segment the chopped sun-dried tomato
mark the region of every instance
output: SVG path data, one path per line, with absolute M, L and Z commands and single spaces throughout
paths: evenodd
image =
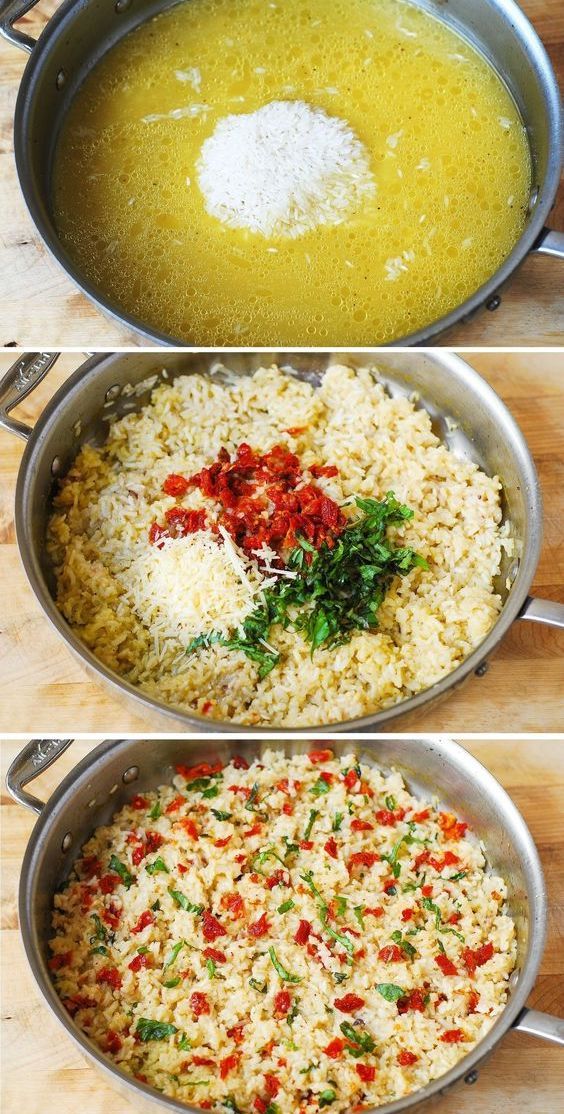
M 312 926 L 310 922 L 304 919 L 301 919 L 294 936 L 294 941 L 299 944 L 303 945 L 307 943 L 312 930 Z
M 413 820 L 416 822 L 421 823 L 425 821 L 429 818 L 430 814 L 430 809 L 427 808 L 413 815 Z
M 334 1038 L 323 1051 L 329 1058 L 336 1059 L 341 1056 L 346 1044 L 344 1040 L 340 1038 Z
M 285 802 L 282 806 L 282 810 L 285 815 L 293 815 L 294 811 L 293 805 L 289 802 Z
M 338 850 L 336 842 L 334 837 L 330 837 L 324 845 L 324 849 L 335 861 L 338 857 Z
M 291 996 L 289 991 L 285 990 L 277 992 L 274 999 L 274 1011 L 277 1016 L 285 1016 L 289 1009 L 291 1004 Z
M 334 465 L 328 465 L 314 464 L 309 467 L 310 472 L 315 478 L 326 477 L 328 478 L 337 476 L 339 473 L 338 468 Z
M 281 886 L 286 887 L 290 885 L 290 877 L 288 872 L 282 868 L 278 868 L 271 876 L 269 876 L 266 882 L 266 888 L 271 890 L 277 886 Z
M 418 1061 L 418 1056 L 412 1053 L 407 1050 L 400 1050 L 396 1057 L 398 1065 L 404 1067 L 411 1066 Z
M 190 995 L 190 1006 L 195 1017 L 210 1013 L 210 1007 L 208 999 L 205 993 L 196 991 Z
M 188 782 L 195 780 L 202 777 L 210 777 L 220 772 L 223 768 L 223 764 L 217 760 L 215 763 L 204 762 L 194 766 L 187 766 L 179 763 L 175 767 L 176 773 L 183 777 Z
M 369 868 L 379 861 L 380 856 L 377 853 L 365 851 L 361 851 L 352 854 L 348 861 L 348 867 L 349 871 L 353 870 L 356 866 L 361 865 Z
M 390 944 L 381 948 L 378 954 L 378 958 L 384 963 L 397 962 L 402 962 L 405 958 L 403 951 L 397 944 Z
M 219 937 L 227 934 L 225 930 L 216 917 L 207 910 L 204 910 L 201 917 L 202 929 L 204 939 L 209 942 L 212 942 Z
M 363 911 L 363 917 L 370 915 L 377 917 L 383 916 L 384 911 L 383 907 L 375 907 L 373 908 L 365 908 Z
M 471 990 L 468 995 L 468 1006 L 467 1011 L 469 1015 L 474 1013 L 480 1000 L 480 996 L 478 992 Z
M 366 831 L 373 830 L 373 826 L 370 822 L 358 819 L 353 819 L 351 822 L 351 830 L 356 831 Z
M 150 953 L 144 953 L 142 954 L 137 954 L 128 965 L 129 969 L 136 973 L 143 968 L 149 969 L 152 965 L 152 958 Z
M 49 959 L 48 964 L 49 968 L 54 971 L 60 970 L 61 968 L 70 964 L 72 960 L 72 951 L 66 951 L 68 952 L 55 954 Z
M 237 1044 L 243 1043 L 244 1037 L 244 1025 L 241 1023 L 227 1030 L 227 1036 L 231 1039 Z
M 214 846 L 218 848 L 222 848 L 228 845 L 232 838 L 232 835 L 219 839 L 214 840 Z
M 359 777 L 357 772 L 354 768 L 350 768 L 344 778 L 344 783 L 348 790 L 352 790 L 359 782 Z
M 96 976 L 96 982 L 99 984 L 105 984 L 110 986 L 114 989 L 120 989 L 122 985 L 122 978 L 117 968 L 112 966 L 104 966 L 97 971 Z
M 199 839 L 200 834 L 198 826 L 194 820 L 189 817 L 185 817 L 178 822 L 186 834 L 191 838 L 195 840 Z
M 223 895 L 221 902 L 221 908 L 231 913 L 233 919 L 242 919 L 245 915 L 245 903 L 243 898 L 238 893 Z
M 259 1096 L 254 1099 L 254 1107 L 258 1114 L 266 1114 L 266 1111 L 269 1105 L 267 1101 Z
M 266 1073 L 264 1076 L 265 1089 L 269 1097 L 273 1098 L 278 1094 L 280 1087 L 280 1082 L 276 1076 L 270 1073 Z
M 109 907 L 102 909 L 101 918 L 110 928 L 115 929 L 118 927 L 122 914 L 122 909 L 116 906 L 114 902 L 110 902 Z
M 224 952 L 218 950 L 210 947 L 206 947 L 202 953 L 204 958 L 213 960 L 213 962 L 220 963 L 226 962 L 227 958 Z
M 333 760 L 334 754 L 330 749 L 326 749 L 324 750 L 316 750 L 309 752 L 308 757 L 311 763 L 315 765 Z
M 165 810 L 165 814 L 171 814 L 180 809 L 183 805 L 187 803 L 186 798 L 181 795 L 177 795 L 168 805 Z
M 473 974 L 477 968 L 482 966 L 492 958 L 494 953 L 493 943 L 489 942 L 476 949 L 472 949 L 467 946 L 462 952 L 462 959 L 469 973 Z
M 321 771 L 319 775 L 320 779 L 324 781 L 327 785 L 332 785 L 335 779 L 335 775 L 329 771 Z
M 167 476 L 162 486 L 163 493 L 176 498 L 180 498 L 184 497 L 189 489 L 189 482 L 185 477 L 173 473 Z
M 102 876 L 99 880 L 99 885 L 100 891 L 104 894 L 112 894 L 121 881 L 118 875 L 110 873 Z
M 102 868 L 102 865 L 99 859 L 95 856 L 87 856 L 80 861 L 80 871 L 81 875 L 84 879 L 88 880 L 99 875 Z
M 251 828 L 243 830 L 242 834 L 246 837 L 249 838 L 262 832 L 263 828 L 261 823 L 257 821 Z
M 249 926 L 248 929 L 249 934 L 255 938 L 259 938 L 267 934 L 270 928 L 270 925 L 267 920 L 266 913 L 263 913 L 257 921 Z
M 387 826 L 393 826 L 397 821 L 396 815 L 393 811 L 386 809 L 380 809 L 375 814 L 375 818 L 380 825 Z
M 299 846 L 301 850 L 311 850 L 315 843 L 311 840 L 299 840 Z
M 415 911 L 411 908 L 406 908 L 402 910 L 401 916 L 402 921 L 407 922 L 413 919 Z
M 132 934 L 139 934 L 147 927 L 155 922 L 155 918 L 154 913 L 150 910 L 146 910 L 141 914 L 136 923 L 131 930 Z
M 132 808 L 136 810 L 142 810 L 147 808 L 149 803 L 146 797 L 139 795 L 135 795 L 129 803 Z
M 224 1079 L 228 1076 L 230 1072 L 234 1070 L 238 1067 L 242 1053 L 238 1052 L 234 1052 L 229 1055 L 220 1061 L 220 1078 Z
M 249 764 L 246 759 L 242 756 L 236 754 L 231 761 L 233 767 L 238 770 L 249 770 Z
M 74 1017 L 79 1010 L 95 1008 L 98 1004 L 95 998 L 77 994 L 69 998 L 63 999 L 63 1004 L 71 1016 Z
M 360 1063 L 355 1065 L 356 1070 L 359 1077 L 363 1082 L 373 1082 L 376 1074 L 376 1068 L 372 1065 L 368 1065 Z
M 195 1066 L 211 1066 L 216 1064 L 214 1058 L 198 1055 L 194 1055 L 191 1060 L 191 1064 Z M 189 1067 L 190 1062 L 187 1060 L 187 1064 Z
M 397 1009 L 399 1014 L 402 1015 L 406 1013 L 410 1010 L 423 1013 L 425 1011 L 427 994 L 426 990 L 416 988 L 397 1001 Z
M 439 1039 L 445 1043 L 459 1043 L 465 1039 L 465 1035 L 460 1028 L 455 1028 L 444 1032 Z
M 458 974 L 458 970 L 455 964 L 445 955 L 442 953 L 435 957 L 435 962 L 445 976 L 453 976 Z
M 188 872 L 189 868 L 183 864 L 179 863 L 177 865 L 177 869 L 180 874 L 184 874 Z
M 105 1052 L 115 1054 L 121 1050 L 123 1043 L 119 1035 L 114 1030 L 109 1029 L 105 1035 L 103 1047 Z
M 335 1008 L 344 1013 L 351 1013 L 361 1008 L 365 1005 L 365 1000 L 354 993 L 350 993 L 345 995 L 342 999 L 335 999 L 334 1004 Z
M 438 821 L 444 836 L 448 840 L 459 840 L 463 838 L 468 828 L 468 824 L 459 820 L 452 814 L 443 812 L 439 814 Z

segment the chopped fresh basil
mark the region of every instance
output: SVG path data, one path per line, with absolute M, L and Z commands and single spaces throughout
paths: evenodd
M 327 1089 L 319 1094 L 319 1108 L 331 1105 L 336 1099 L 336 1094 L 335 1090 L 331 1089 Z
M 191 903 L 187 897 L 180 891 L 169 888 L 168 892 L 177 905 L 181 906 L 185 911 L 194 913 L 200 915 L 203 911 L 203 905 Z
M 177 1044 L 177 1049 L 181 1051 L 189 1051 L 192 1047 L 192 1043 L 188 1037 L 184 1034 L 182 1034 L 180 1039 Z
M 332 824 L 332 831 L 337 832 L 341 830 L 342 824 L 344 818 L 344 814 L 340 812 L 336 812 Z
M 170 966 L 174 964 L 180 952 L 186 945 L 186 941 L 182 940 L 173 946 L 172 950 L 169 956 L 164 965 L 163 970 L 167 970 Z
M 408 941 L 403 938 L 401 931 L 397 930 L 392 933 L 391 938 L 394 942 L 398 944 L 404 952 L 409 958 L 414 958 L 417 953 L 415 948 Z
M 365 932 L 365 925 L 363 917 L 363 911 L 365 907 L 361 905 L 354 907 L 353 911 L 361 930 Z
M 316 820 L 319 815 L 319 811 L 311 809 L 309 815 L 309 819 L 304 834 L 304 840 L 309 840 L 313 826 Z
M 285 969 L 278 959 L 274 947 L 272 946 L 267 950 L 272 963 L 280 978 L 284 981 L 290 983 L 298 983 L 302 981 L 301 977 L 292 974 Z
M 102 923 L 98 914 L 95 913 L 90 915 L 92 920 L 94 921 L 95 929 L 95 934 L 91 937 L 89 942 L 92 944 L 97 940 L 101 941 L 105 943 L 108 939 L 108 934 L 107 930 Z
M 330 788 L 329 784 L 323 779 L 319 778 L 309 790 L 310 794 L 316 797 L 320 796 L 325 795 L 329 792 Z
M 279 914 L 284 914 L 291 910 L 291 909 L 295 907 L 295 903 L 292 899 L 288 899 L 288 900 L 284 902 L 276 909 Z
M 90 954 L 95 955 L 93 954 L 98 954 L 106 956 L 109 954 L 108 948 L 104 945 L 99 945 L 94 947 L 90 950 Z
M 135 1032 L 141 1041 L 146 1042 L 153 1040 L 162 1040 L 178 1032 L 178 1029 L 172 1024 L 159 1021 L 142 1018 L 138 1020 Z
M 226 821 L 231 819 L 232 813 L 211 808 L 211 812 L 218 821 Z
M 212 799 L 219 795 L 219 789 L 217 785 L 213 785 L 202 793 L 202 798 L 207 799 Z
M 153 806 L 149 813 L 149 817 L 151 820 L 155 820 L 159 818 L 162 813 L 162 809 L 160 800 L 157 800 Z
M 446 880 L 450 882 L 459 881 L 467 876 L 467 870 L 463 870 L 458 872 L 451 876 Z
M 171 873 L 161 857 L 159 857 L 145 867 L 149 876 L 159 872 Z
M 267 990 L 267 983 L 260 984 L 256 978 L 252 977 L 249 980 L 249 985 L 254 989 L 260 993 L 265 994 Z
M 163 986 L 168 989 L 173 988 L 179 985 L 182 979 L 178 976 L 176 977 L 164 982 Z
M 356 1029 L 347 1021 L 341 1023 L 340 1027 L 341 1031 L 349 1043 L 354 1046 L 347 1049 L 351 1055 L 357 1058 L 363 1055 L 372 1053 L 376 1047 L 375 1042 L 371 1035 L 364 1030 Z
M 112 854 L 109 863 L 109 869 L 118 874 L 126 888 L 129 889 L 135 880 L 134 876 L 129 871 L 125 865 L 117 858 L 115 854 Z
M 392 794 L 385 797 L 385 803 L 386 807 L 389 811 L 394 812 L 397 807 L 397 803 L 395 798 Z
M 350 956 L 354 955 L 355 946 L 352 940 L 348 937 L 334 930 L 330 924 L 328 919 L 326 905 L 320 911 L 320 919 L 325 931 L 329 935 L 343 946 Z
M 375 986 L 376 991 L 380 993 L 388 1002 L 396 1002 L 401 998 L 405 996 L 405 991 L 397 985 L 389 983 L 380 983 Z

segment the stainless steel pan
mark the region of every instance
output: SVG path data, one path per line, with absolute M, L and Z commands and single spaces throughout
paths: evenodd
M 36 42 L 14 26 L 37 0 L 0 0 L 0 33 L 30 54 L 18 95 L 14 125 L 15 157 L 21 188 L 31 216 L 44 243 L 71 278 L 96 305 L 127 328 L 156 343 L 202 342 L 200 337 L 173 338 L 123 310 L 80 272 L 59 240 L 51 208 L 51 175 L 54 151 L 62 121 L 80 84 L 105 52 L 131 30 L 173 4 L 176 0 L 64 0 Z M 561 105 L 557 82 L 547 54 L 531 25 L 513 0 L 414 0 L 460 32 L 486 56 L 512 92 L 527 129 L 533 164 L 533 179 L 528 220 L 521 237 L 497 273 L 461 305 L 447 315 L 395 344 L 424 344 L 467 320 L 482 308 L 497 309 L 501 302 L 500 293 L 519 265 L 532 252 L 564 257 L 564 234 L 545 227 L 555 200 L 561 172 L 563 146 Z
M 402 353 L 384 352 L 328 353 L 264 352 L 230 353 L 223 358 L 236 374 L 247 375 L 262 364 L 292 365 L 299 377 L 317 384 L 327 364 L 336 360 L 358 366 L 376 363 L 391 393 L 417 393 L 433 418 L 435 430 L 454 452 L 477 461 L 490 475 L 499 474 L 503 484 L 503 513 L 510 522 L 518 556 L 505 562 L 496 587 L 504 600 L 503 610 L 484 642 L 450 675 L 426 691 L 391 708 L 359 719 L 326 726 L 326 730 L 382 730 L 401 721 L 403 726 L 424 707 L 455 690 L 468 676 L 484 674 L 489 658 L 513 622 L 519 618 L 564 627 L 564 604 L 529 598 L 529 592 L 539 558 L 542 530 L 542 506 L 536 470 L 522 434 L 499 397 L 475 371 L 452 353 L 436 350 Z M 16 527 L 18 544 L 29 581 L 47 617 L 85 665 L 122 697 L 127 694 L 156 726 L 172 725 L 182 729 L 241 731 L 241 726 L 180 711 L 148 696 L 102 664 L 81 642 L 54 605 L 52 575 L 45 553 L 45 531 L 55 477 L 66 472 L 84 440 L 102 441 L 107 433 L 107 418 L 142 404 L 147 396 L 136 398 L 122 393 L 124 386 L 165 370 L 168 377 L 196 372 L 211 373 L 218 356 L 211 352 L 99 354 L 82 365 L 58 390 L 32 430 L 9 417 L 9 411 L 31 391 L 47 372 L 57 356 L 48 353 L 32 354 L 19 359 L 0 382 L 0 424 L 27 440 L 16 489 Z
M 387 739 L 368 742 L 340 739 L 333 746 L 337 756 L 355 748 L 364 761 L 386 768 L 397 767 L 404 775 L 410 789 L 425 798 L 437 795 L 446 807 L 461 815 L 484 843 L 491 868 L 505 878 L 508 886 L 508 912 L 515 919 L 518 945 L 517 967 L 511 978 L 508 1004 L 486 1037 L 449 1072 L 409 1097 L 378 1107 L 378 1114 L 400 1114 L 444 1093 L 456 1083 L 476 1084 L 480 1067 L 508 1031 L 516 1029 L 564 1046 L 564 1021 L 525 1006 L 536 979 L 545 942 L 547 901 L 542 871 L 534 843 L 522 817 L 500 785 L 477 760 L 449 739 Z M 121 1088 L 138 1109 L 144 1099 L 181 1114 L 192 1109 L 121 1073 L 76 1027 L 55 992 L 48 969 L 51 903 L 54 892 L 67 876 L 80 849 L 97 825 L 106 824 L 134 793 L 153 789 L 171 777 L 173 764 L 187 760 L 187 742 L 175 738 L 154 742 L 135 740 L 102 742 L 66 776 L 45 805 L 23 788 L 67 748 L 71 740 L 36 740 L 28 744 L 11 766 L 7 778 L 8 790 L 17 801 L 33 809 L 39 817 L 31 836 L 22 865 L 19 898 L 20 927 L 27 956 L 37 984 L 49 1007 L 89 1060 L 104 1071 L 110 1083 Z M 188 745 L 190 762 L 209 761 L 212 754 L 226 763 L 237 752 L 250 758 L 263 752 L 266 745 L 290 754 L 307 750 L 306 741 L 254 741 L 193 739 Z

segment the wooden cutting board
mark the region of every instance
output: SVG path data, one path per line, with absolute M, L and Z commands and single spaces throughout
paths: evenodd
M 147 724 L 129 705 L 118 703 L 102 686 L 88 677 L 46 620 L 27 583 L 16 548 L 13 515 L 14 489 L 24 443 L 0 430 L 0 670 L 0 730 L 56 732 L 109 731 L 130 732 L 148 730 Z M 550 731 L 562 728 L 562 658 L 564 654 L 564 632 L 527 622 L 516 622 L 483 678 L 473 678 L 464 689 L 423 716 L 417 726 L 423 731 Z M 544 545 L 532 593 L 550 599 L 564 601 L 564 352 L 544 354 L 474 354 L 468 358 L 505 400 L 524 431 L 539 470 L 545 505 Z M 32 423 L 56 388 L 82 360 L 78 355 L 65 354 L 41 385 L 18 410 L 23 419 Z M 13 356 L 7 353 L 0 354 L 0 372 L 8 366 Z
M 129 1114 L 135 1108 L 112 1088 L 85 1061 L 44 1005 L 31 975 L 18 932 L 17 907 L 17 885 L 22 858 L 34 821 L 32 814 L 10 801 L 5 792 L 1 799 L 2 839 L 2 904 L 1 921 L 4 1072 L 2 1087 L 5 1114 L 44 1114 L 46 1109 L 62 1114 L 107 1114 Z M 463 743 L 502 782 L 525 817 L 541 855 L 549 896 L 548 938 L 540 973 L 528 1004 L 564 1017 L 564 830 L 561 820 L 564 810 L 564 739 L 524 740 L 506 740 Z M 558 1114 L 564 1092 L 564 1057 L 561 1049 L 513 1032 L 505 1040 L 485 1067 L 474 1087 L 462 1084 L 432 1105 L 433 1114 L 550 1114 Z M 93 744 L 78 742 L 35 784 L 32 790 L 45 800 L 52 789 Z M 2 741 L 0 763 L 3 788 L 7 766 L 24 742 Z
M 64 345 L 90 348 L 143 342 L 103 316 L 78 290 L 42 245 L 27 212 L 18 184 L 13 157 L 12 125 L 15 102 L 27 55 L 0 39 L 0 159 L 1 209 L 6 221 L 0 241 L 0 346 L 12 345 L 39 348 Z M 564 263 L 547 257 L 536 256 L 528 259 L 504 296 L 502 306 L 495 313 L 485 312 L 472 322 L 448 335 L 448 344 L 523 345 L 552 345 L 564 342 Z M 521 0 L 521 6 L 532 21 L 547 49 L 564 89 L 564 6 L 561 0 Z M 20 23 L 21 29 L 36 38 L 53 12 L 59 5 L 58 0 L 40 0 L 39 5 L 27 14 Z M 550 223 L 554 229 L 564 229 L 564 188 L 561 189 Z

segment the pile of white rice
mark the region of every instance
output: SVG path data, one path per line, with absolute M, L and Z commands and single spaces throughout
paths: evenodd
M 516 954 L 514 924 L 505 911 L 505 881 L 487 873 L 483 848 L 456 818 L 410 795 L 399 772 L 383 773 L 350 754 L 337 760 L 327 751 L 286 759 L 281 752 L 268 752 L 248 768 L 238 759 L 224 768 L 179 768 L 172 785 L 139 794 L 87 843 L 66 886 L 55 896 L 51 965 L 58 993 L 81 1029 L 125 1071 L 169 1095 L 205 1108 L 264 1114 L 311 1114 L 326 1106 L 336 1111 L 395 1100 L 446 1072 L 484 1036 L 503 1009 Z
M 114 422 L 103 448 L 85 445 L 59 489 L 48 533 L 48 548 L 56 574 L 58 606 L 79 637 L 106 664 L 151 695 L 182 708 L 249 725 L 305 726 L 337 722 L 385 708 L 437 682 L 461 663 L 489 632 L 502 606 L 493 586 L 504 548 L 511 549 L 507 525 L 501 525 L 500 482 L 450 451 L 433 433 L 429 414 L 406 397 L 391 398 L 370 370 L 336 366 L 329 367 L 318 390 L 273 366 L 227 385 L 204 375 L 185 375 L 155 388 L 149 405 Z M 170 472 L 189 476 L 214 462 L 222 445 L 232 454 L 242 441 L 261 453 L 279 443 L 298 454 L 304 474 L 313 463 L 336 465 L 339 475 L 314 481 L 339 505 L 358 495 L 381 499 L 390 490 L 414 511 L 413 519 L 389 532 L 396 544 L 411 546 L 428 561 L 428 570 L 417 568 L 393 584 L 380 610 L 378 631 L 356 633 L 346 645 L 313 654 L 300 634 L 273 626 L 268 640 L 280 654 L 280 662 L 264 680 L 258 680 L 258 666 L 242 654 L 218 645 L 189 656 L 185 651 L 191 637 L 236 624 L 255 607 L 270 577 L 255 561 L 245 567 L 228 546 L 206 545 L 198 533 L 162 550 L 148 542 L 149 530 L 177 502 L 161 490 Z M 215 506 L 195 487 L 181 502 L 192 509 Z

